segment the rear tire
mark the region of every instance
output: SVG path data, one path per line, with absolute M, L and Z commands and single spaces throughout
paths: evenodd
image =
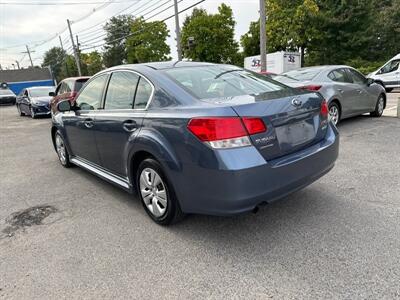
M 70 168 L 71 166 L 69 155 L 67 148 L 66 148 L 64 140 L 60 133 L 57 131 L 54 138 L 56 151 L 60 162 L 62 166 L 66 168 Z
M 329 120 L 332 121 L 333 124 L 336 125 L 338 124 L 340 120 L 341 112 L 339 105 L 335 102 L 331 102 L 329 105 Z
M 160 225 L 168 225 L 179 222 L 184 216 L 172 187 L 164 173 L 160 164 L 154 159 L 149 158 L 142 161 L 139 165 L 136 176 L 136 187 L 140 199 L 146 212 L 154 222 Z
M 383 95 L 381 94 L 378 98 L 375 108 L 376 109 L 372 112 L 370 112 L 370 115 L 374 117 L 381 117 L 383 113 L 385 104 L 385 99 Z

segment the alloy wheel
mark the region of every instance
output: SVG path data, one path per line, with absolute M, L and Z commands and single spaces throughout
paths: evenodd
M 146 168 L 141 171 L 139 185 L 142 198 L 147 208 L 151 213 L 153 215 L 158 218 L 162 217 L 166 213 L 168 202 L 168 198 L 166 188 L 164 183 L 159 174 L 154 170 L 150 168 Z
M 56 150 L 60 160 L 63 165 L 65 165 L 67 161 L 66 155 L 66 151 L 65 146 L 63 140 L 60 135 L 57 134 L 56 137 L 56 141 L 55 139 L 56 145 Z
M 336 105 L 332 105 L 329 109 L 329 118 L 336 126 L 339 120 L 339 111 Z
M 383 114 L 384 108 L 384 100 L 382 96 L 380 96 L 380 98 L 378 100 L 378 114 L 381 115 Z

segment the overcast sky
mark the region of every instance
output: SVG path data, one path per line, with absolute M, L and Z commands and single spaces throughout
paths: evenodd
M 172 0 L 158 9 L 154 9 L 169 0 L 117 0 L 103 8 L 101 3 L 108 0 L 0 0 L 0 63 L 3 68 L 12 68 L 12 63 L 18 60 L 21 66 L 26 67 L 30 64 L 28 56 L 22 53 L 25 49 L 24 43 L 34 50 L 32 57 L 35 65 L 40 65 L 45 51 L 54 46 L 59 46 L 58 34 L 60 34 L 67 50 L 70 47 L 69 33 L 66 29 L 66 19 L 82 21 L 73 23 L 72 28 L 73 34 L 104 21 L 124 9 L 128 8 L 124 13 L 144 15 L 146 19 L 172 4 Z M 232 7 L 236 23 L 235 34 L 237 41 L 248 29 L 250 22 L 258 19 L 258 0 L 207 0 L 198 6 L 204 8 L 211 13 L 215 13 L 220 3 L 225 3 Z M 95 38 L 102 33 L 100 25 L 78 35 L 82 44 L 101 44 L 102 40 L 84 41 Z M 166 21 L 171 36 L 167 41 L 171 48 L 171 56 L 176 60 L 175 26 L 173 18 Z M 173 14 L 173 7 L 150 19 L 151 20 L 160 20 Z M 182 0 L 179 4 L 179 11 L 199 1 L 197 0 Z M 88 3 L 96 2 L 96 4 L 74 5 L 60 5 L 71 2 Z M 39 3 L 51 3 L 58 4 L 49 6 L 27 5 L 29 3 Z M 180 15 L 180 23 L 182 24 L 184 17 L 193 10 L 188 10 Z M 39 45 L 41 41 L 49 39 L 55 37 L 52 41 Z M 10 5 L 3 3 L 14 3 L 24 3 L 24 5 Z M 92 11 L 97 8 L 96 12 Z

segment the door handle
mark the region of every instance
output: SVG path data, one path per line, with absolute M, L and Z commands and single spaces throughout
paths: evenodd
M 135 121 L 131 120 L 127 120 L 123 122 L 123 129 L 128 132 L 134 132 L 137 128 L 137 123 Z
M 84 125 L 88 128 L 92 128 L 94 124 L 93 121 L 93 119 L 89 118 L 88 118 L 84 120 Z

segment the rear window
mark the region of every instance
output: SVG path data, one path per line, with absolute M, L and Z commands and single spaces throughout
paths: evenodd
M 55 88 L 53 87 L 42 87 L 40 88 L 34 88 L 29 90 L 29 93 L 31 97 L 42 97 L 49 96 L 49 93 L 55 91 Z
M 317 76 L 323 69 L 324 68 L 306 68 L 302 69 L 294 70 L 284 73 L 284 75 L 285 75 L 298 80 L 301 81 L 306 81 L 311 80 Z
M 264 76 L 255 73 L 231 66 L 205 66 L 203 67 L 188 67 L 176 68 L 164 70 L 165 73 L 179 85 L 188 91 L 196 97 L 200 99 L 206 99 L 224 97 L 229 97 L 258 94 L 278 91 L 289 88 Z
M 11 90 L 7 89 L 0 89 L 0 95 L 15 95 Z
M 75 82 L 74 91 L 78 92 L 79 91 L 80 91 L 83 86 L 88 80 L 89 79 L 82 79 L 78 80 Z

